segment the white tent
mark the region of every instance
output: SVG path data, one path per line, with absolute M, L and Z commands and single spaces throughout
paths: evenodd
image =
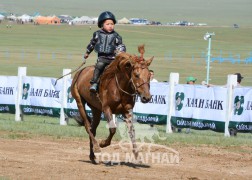
M 98 17 L 93 17 L 92 20 L 93 24 L 97 24 L 98 20 Z
M 80 24 L 81 23 L 81 19 L 78 17 L 77 17 L 70 21 L 71 23 L 72 24 Z
M 130 21 L 125 17 L 123 18 L 119 20 L 118 19 L 118 24 L 130 24 Z
M 17 19 L 22 21 L 23 22 L 32 22 L 30 21 L 34 18 L 26 14 L 23 15 L 18 17 Z
M 83 16 L 79 18 L 77 17 L 71 21 L 71 24 L 80 24 L 78 25 L 83 24 L 93 24 L 97 22 L 97 20 L 93 18 L 91 18 L 87 16 Z
M 82 22 L 87 23 L 91 22 L 93 20 L 89 17 L 87 16 L 83 16 L 80 18 Z
M 4 17 L 1 13 L 0 16 L 0 20 L 2 20 L 6 17 L 5 16 Z
M 8 21 L 9 20 L 16 21 L 17 19 L 18 18 L 14 15 L 10 15 L 12 16 L 7 16 Z

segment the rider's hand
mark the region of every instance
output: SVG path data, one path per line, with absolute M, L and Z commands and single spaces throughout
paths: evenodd
M 86 59 L 90 56 L 89 55 L 87 52 L 84 56 L 84 59 Z

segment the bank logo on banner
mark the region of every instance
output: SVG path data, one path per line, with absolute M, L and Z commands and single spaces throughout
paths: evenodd
M 175 96 L 176 102 L 176 110 L 179 111 L 183 108 L 184 97 L 185 97 L 184 93 L 182 92 L 177 92 Z
M 236 96 L 234 100 L 234 107 L 235 105 L 234 115 L 241 115 L 243 112 L 244 98 L 244 96 Z
M 30 86 L 30 84 L 28 83 L 23 83 L 23 88 L 22 99 L 27 100 L 29 92 Z
M 71 87 L 70 85 L 67 91 L 67 102 L 69 103 L 73 103 L 74 99 L 71 93 Z

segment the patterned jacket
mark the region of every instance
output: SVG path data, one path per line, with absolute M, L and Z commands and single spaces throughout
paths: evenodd
M 96 53 L 97 51 L 98 57 L 98 58 L 101 57 L 107 59 L 111 59 L 111 60 L 115 59 L 115 56 L 116 50 L 118 46 L 123 44 L 122 42 L 122 38 L 118 33 L 114 31 L 109 33 L 101 29 L 93 33 L 93 36 L 88 45 L 86 51 L 89 55 L 94 49 Z

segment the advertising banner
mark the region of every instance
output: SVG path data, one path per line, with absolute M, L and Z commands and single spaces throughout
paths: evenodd
M 15 98 L 17 91 L 16 93 L 17 88 L 18 78 L 17 76 L 0 76 L 0 109 L 0 113 L 10 113 L 14 114 L 15 112 Z
M 241 132 L 252 132 L 252 89 L 244 87 L 242 88 L 239 87 L 234 89 L 233 102 L 234 108 L 233 106 L 232 118 L 230 122 L 229 123 L 229 128 L 235 129 Z
M 60 112 L 62 97 L 62 92 L 61 94 L 63 84 L 61 80 L 58 81 L 56 85 L 55 84 L 56 79 L 54 78 L 29 77 L 27 76 L 23 78 L 22 89 L 21 109 L 24 115 L 25 114 L 47 115 L 49 116 L 58 117 L 60 116 Z
M 199 85 L 177 84 L 174 90 L 174 103 L 171 112 L 171 124 L 176 127 L 183 128 L 190 128 L 200 130 L 208 130 L 208 129 L 219 132 L 224 132 L 227 115 L 227 87 L 209 87 Z M 79 117 L 79 112 L 76 102 L 71 93 L 71 85 L 72 79 L 67 80 L 66 94 L 63 94 L 63 79 L 59 80 L 55 86 L 56 78 L 51 78 L 24 76 L 22 79 L 22 95 L 19 99 L 22 113 L 26 115 L 44 115 L 56 117 L 60 117 L 60 111 L 63 106 L 65 115 L 70 118 Z M 133 110 L 134 118 L 137 121 L 141 123 L 152 124 L 166 124 L 169 107 L 168 101 L 169 93 L 169 83 L 165 82 L 150 83 L 150 92 L 152 96 L 150 102 L 146 103 L 141 103 L 140 97 L 136 96 L 136 102 Z M 252 132 L 252 87 L 237 87 L 232 90 L 232 99 L 230 100 L 233 105 L 232 112 L 228 112 L 231 114 L 231 119 L 228 127 L 241 132 Z M 0 113 L 15 113 L 15 106 L 17 95 L 18 77 L 14 76 L 0 76 Z M 88 116 L 92 117 L 91 109 L 86 104 L 86 111 Z M 103 113 L 100 119 L 104 119 Z M 119 114 L 117 118 L 123 118 Z
M 64 111 L 67 116 L 73 118 L 75 117 L 79 117 L 80 116 L 79 111 L 77 105 L 77 104 L 71 93 L 71 87 L 72 79 L 68 79 L 67 84 L 67 95 L 66 93 L 67 99 L 67 103 L 65 108 L 64 106 Z M 86 111 L 88 116 L 92 117 L 92 115 L 90 107 L 86 105 L 86 107 L 85 105 Z M 103 114 L 102 117 L 103 119 Z
M 175 109 L 172 114 L 171 121 L 174 126 L 182 128 L 188 128 L 190 127 L 194 129 L 202 130 L 209 129 L 220 132 L 224 132 L 225 122 L 226 104 L 226 100 L 227 89 L 222 87 L 218 87 L 208 88 L 206 86 L 194 85 L 189 85 L 177 85 L 175 88 L 175 103 L 174 105 Z
M 140 102 L 140 97 L 137 98 L 135 106 L 133 110 L 134 115 L 138 122 L 142 123 L 159 124 L 166 124 L 168 109 L 168 104 L 169 84 L 167 83 L 150 83 L 150 92 L 152 96 L 151 101 L 145 104 Z

